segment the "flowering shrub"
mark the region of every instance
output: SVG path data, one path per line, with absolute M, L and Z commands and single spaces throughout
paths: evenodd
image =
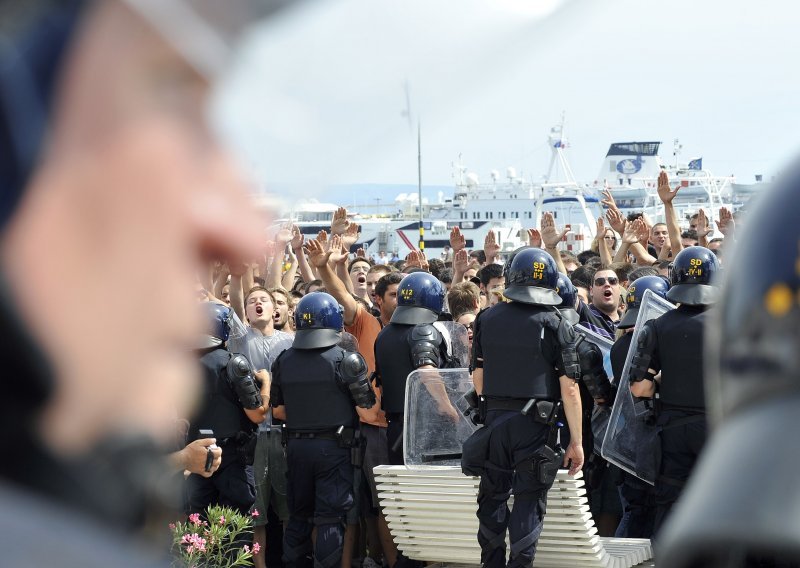
M 239 566 L 252 566 L 252 557 L 260 552 L 260 546 L 256 543 L 252 547 L 242 542 L 252 542 L 251 517 L 243 515 L 229 507 L 212 506 L 207 509 L 204 520 L 197 513 L 190 515 L 188 521 L 175 523 L 168 525 L 173 535 L 172 553 L 175 559 L 173 566 L 184 568 L 231 568 Z M 260 514 L 254 509 L 252 516 L 256 517 Z

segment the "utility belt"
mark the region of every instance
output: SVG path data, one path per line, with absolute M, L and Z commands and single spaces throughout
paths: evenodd
M 506 398 L 486 398 L 483 403 L 487 412 L 493 410 L 510 411 L 519 412 L 524 415 L 531 415 L 535 421 L 550 426 L 552 426 L 556 424 L 561 407 L 561 402 L 534 398 L 528 399 Z
M 247 432 L 241 431 L 230 437 L 223 438 L 216 443 L 221 448 L 232 448 L 235 455 L 246 465 L 252 465 L 254 462 L 254 457 L 257 440 L 257 432 L 253 431 Z
M 361 468 L 363 464 L 364 455 L 366 448 L 366 441 L 359 428 L 353 428 L 341 426 L 335 430 L 317 431 L 288 430 L 285 426 L 282 430 L 282 442 L 285 448 L 289 440 L 306 439 L 329 440 L 337 442 L 338 447 L 351 450 L 351 462 L 354 467 Z

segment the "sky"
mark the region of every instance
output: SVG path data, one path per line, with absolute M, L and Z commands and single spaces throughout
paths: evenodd
M 290 197 L 327 197 L 332 186 L 359 184 L 417 184 L 417 120 L 421 128 L 423 185 L 452 186 L 452 164 L 461 155 L 464 166 L 487 181 L 491 170 L 505 171 L 511 165 L 527 179 L 540 179 L 549 162 L 548 131 L 564 114 L 570 146 L 566 152 L 577 180 L 591 183 L 597 178 L 608 146 L 614 141 L 660 140 L 662 159 L 672 161 L 673 138 L 681 140 L 683 160 L 703 156 L 705 167 L 718 175 L 736 175 L 738 181 L 751 182 L 755 173 L 770 178 L 800 151 L 800 116 L 798 112 L 800 35 L 796 28 L 800 7 L 790 2 L 752 1 L 516 0 L 405 0 L 345 0 L 311 3 L 254 33 L 219 97 L 218 116 L 259 185 Z

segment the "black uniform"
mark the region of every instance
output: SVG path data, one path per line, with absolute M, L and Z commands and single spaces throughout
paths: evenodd
M 285 406 L 288 437 L 287 447 L 288 485 L 287 489 L 290 518 L 284 536 L 284 563 L 290 567 L 307 565 L 311 544 L 312 529 L 317 526 L 317 536 L 314 550 L 315 566 L 330 568 L 340 565 L 347 512 L 353 505 L 353 471 L 350 448 L 346 445 L 353 440 L 358 419 L 352 398 L 342 386 L 339 364 L 348 352 L 337 346 L 315 349 L 288 349 L 279 356 L 272 368 L 271 403 L 272 407 Z
M 377 377 L 382 390 L 382 407 L 386 414 L 388 423 L 387 434 L 389 449 L 389 464 L 394 465 L 403 465 L 403 415 L 404 411 L 406 382 L 409 374 L 423 365 L 434 364 L 437 368 L 447 361 L 447 346 L 444 338 L 432 324 L 423 324 L 411 325 L 391 323 L 382 329 L 375 341 L 375 356 Z M 413 353 L 415 343 L 422 341 L 419 337 L 431 337 L 429 333 L 433 335 L 438 353 L 438 364 L 430 358 L 415 357 Z
M 217 504 L 234 508 L 244 514 L 249 511 L 255 500 L 255 484 L 252 466 L 256 426 L 246 415 L 228 376 L 227 367 L 232 355 L 226 349 L 216 348 L 205 353 L 200 360 L 204 378 L 204 404 L 190 425 L 189 440 L 200 439 L 199 429 L 213 429 L 218 445 L 223 449 L 221 466 L 209 479 L 193 473 L 187 480 L 188 488 L 188 508 L 190 513 L 203 513 L 208 506 Z
M 619 480 L 618 489 L 623 509 L 623 515 L 615 534 L 616 538 L 650 538 L 653 533 L 653 527 L 655 516 L 655 490 L 652 485 L 621 469 L 615 467 Z M 622 377 L 625 361 L 630 348 L 633 335 L 632 333 L 626 333 L 617 340 L 612 347 L 610 355 L 614 377 Z
M 654 529 L 656 534 L 679 496 L 696 462 L 706 439 L 705 399 L 703 381 L 703 341 L 707 315 L 702 306 L 681 306 L 648 323 L 655 332 L 655 343 L 650 367 L 656 371 L 661 371 L 660 400 L 661 408 L 657 422 L 661 429 L 661 461 L 659 475 L 656 481 L 656 514 Z
M 482 564 L 488 568 L 506 566 L 505 534 L 508 529 L 511 546 L 511 555 L 508 566 L 530 566 L 542 527 L 547 492 L 552 485 L 559 463 L 546 475 L 540 475 L 543 452 L 554 445 L 555 424 L 542 422 L 535 410 L 523 415 L 520 411 L 529 400 L 556 402 L 560 400 L 560 377 L 564 372 L 555 327 L 559 317 L 551 308 L 513 302 L 499 304 L 481 313 L 476 322 L 473 344 L 473 366 L 483 368 L 483 395 L 486 400 L 485 428 L 490 428 L 488 464 L 481 476 L 477 514 L 480 525 L 478 539 L 482 549 Z M 507 501 L 513 491 L 515 501 L 513 511 L 509 514 Z

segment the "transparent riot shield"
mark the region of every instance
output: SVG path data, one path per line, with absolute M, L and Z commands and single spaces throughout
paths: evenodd
M 442 466 L 460 466 L 462 443 L 478 428 L 458 408 L 459 401 L 474 387 L 467 369 L 423 369 L 410 373 L 407 380 L 406 389 L 404 435 L 404 461 L 407 466 L 431 465 Z
M 627 378 L 638 341 L 639 334 L 646 321 L 655 319 L 676 307 L 647 289 L 642 299 L 630 348 L 625 361 L 622 376 L 618 378 L 618 389 L 602 448 L 601 455 L 607 460 L 650 484 L 654 484 L 657 473 L 654 468 L 656 462 L 652 458 L 657 432 L 651 413 L 652 406 L 650 399 L 639 399 L 632 396 Z
M 451 361 L 450 368 L 465 368 L 469 366 L 469 357 L 470 349 L 467 328 L 462 324 L 450 321 L 438 321 L 433 324 L 442 334 L 448 347 L 448 355 Z
M 594 452 L 601 456 L 603 442 L 607 429 L 611 413 L 610 401 L 604 405 L 594 404 L 591 419 L 591 428 L 593 437 L 593 441 Z M 575 328 L 577 332 L 583 336 L 585 340 L 595 344 L 601 351 L 603 358 L 603 366 L 610 382 L 614 382 L 613 372 L 611 363 L 610 354 L 613 342 L 607 338 L 581 326 Z
M 234 313 L 230 323 L 230 330 L 227 348 L 232 353 L 240 353 L 246 357 L 254 370 L 266 369 L 270 370 L 275 360 L 281 352 L 292 346 L 293 336 L 284 332 L 276 331 L 270 336 L 266 336 L 243 324 Z

